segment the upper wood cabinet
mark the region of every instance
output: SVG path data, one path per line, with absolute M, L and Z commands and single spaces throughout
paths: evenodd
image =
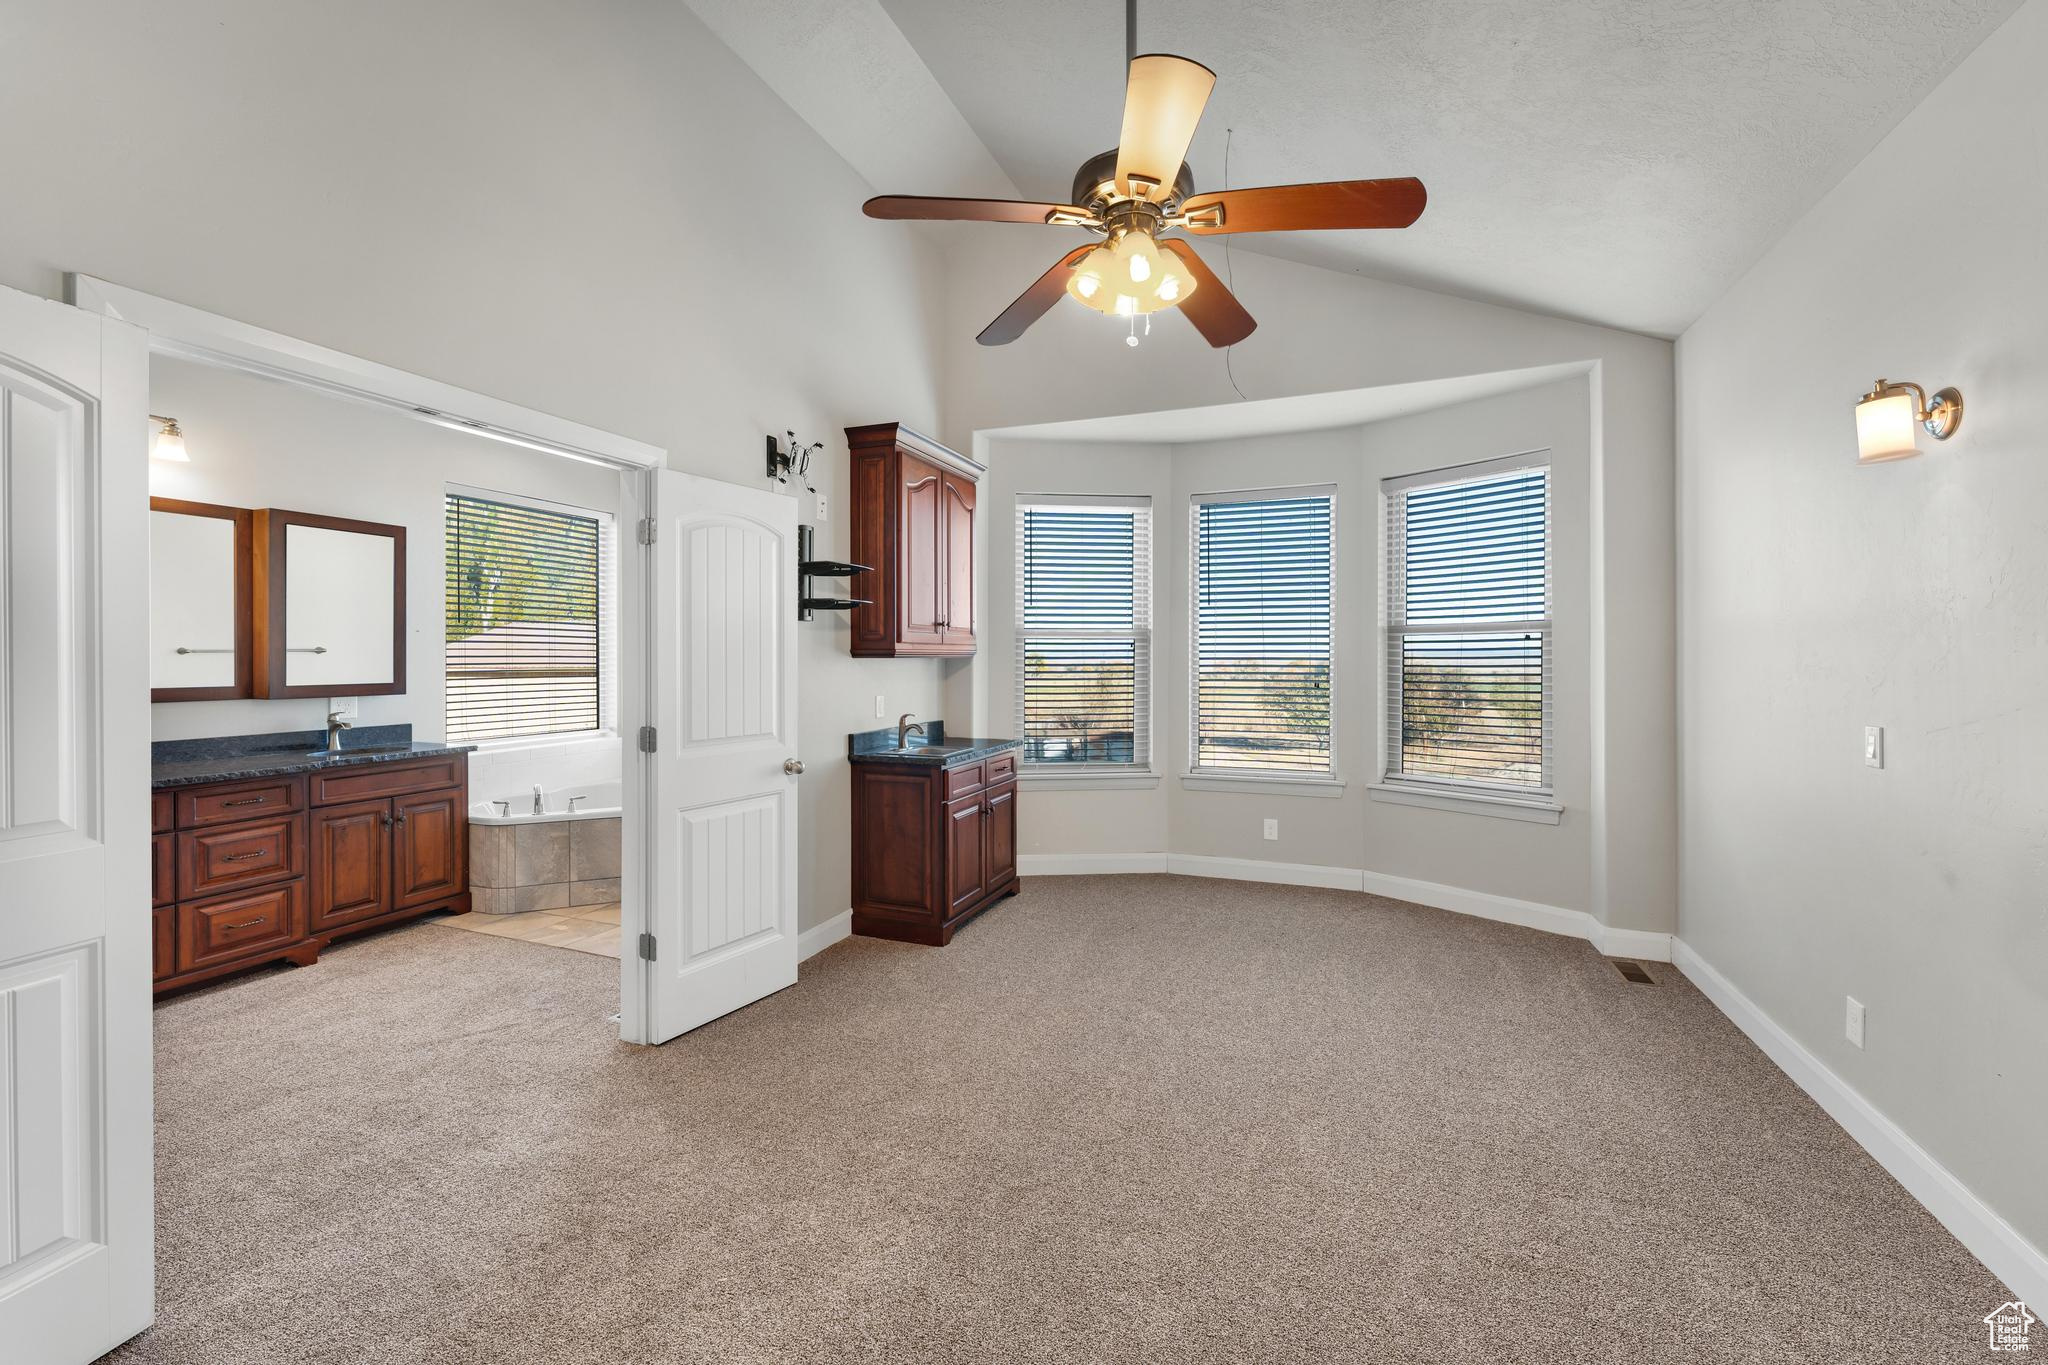
M 158 702 L 247 698 L 252 690 L 251 577 L 252 512 L 246 508 L 154 497 L 150 501 L 150 648 L 151 700 Z
M 406 691 L 406 527 L 275 509 L 254 512 L 254 689 L 257 696 L 275 698 L 398 694 Z
M 873 567 L 873 577 L 856 580 L 856 593 L 873 601 L 852 611 L 852 654 L 858 657 L 964 657 L 975 653 L 975 510 L 978 483 L 985 467 L 898 423 L 847 428 L 851 464 L 852 560 Z

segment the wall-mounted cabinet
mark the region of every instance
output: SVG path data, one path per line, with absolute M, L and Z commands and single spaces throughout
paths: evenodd
M 150 671 L 153 702 L 238 699 L 252 695 L 252 514 L 249 509 L 152 497 L 150 524 Z
M 254 512 L 255 694 L 271 698 L 381 695 L 405 692 L 405 618 L 406 534 L 405 527 L 273 509 Z
M 978 483 L 986 467 L 902 425 L 887 423 L 847 429 L 851 461 L 850 500 L 852 559 L 875 567 L 871 603 L 851 612 L 854 657 L 955 657 L 975 654 L 975 511 Z

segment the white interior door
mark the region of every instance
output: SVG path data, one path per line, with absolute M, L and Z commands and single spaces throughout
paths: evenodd
M 23 1364 L 87 1362 L 148 1325 L 153 1313 L 153 1243 L 147 615 L 147 335 L 134 326 L 0 288 L 0 1360 Z
M 797 978 L 796 775 L 785 767 L 797 755 L 795 629 L 795 501 L 787 496 L 663 470 L 655 478 L 654 700 L 653 809 L 647 824 L 653 874 L 649 899 L 651 1042 L 665 1040 L 795 983 Z

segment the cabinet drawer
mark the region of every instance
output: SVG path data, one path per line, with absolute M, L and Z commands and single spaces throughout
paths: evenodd
M 238 822 L 261 816 L 279 815 L 304 809 L 305 803 L 304 778 L 292 777 L 183 790 L 175 793 L 178 828 L 185 830 Z
M 276 948 L 304 937 L 304 885 L 302 881 L 177 907 L 176 970 L 184 972 Z
M 152 905 L 159 906 L 170 904 L 176 899 L 176 882 L 175 867 L 176 835 L 169 833 L 154 834 L 152 841 Z
M 985 783 L 985 764 L 973 763 L 943 770 L 943 798 L 949 801 L 961 795 L 979 790 Z
M 305 870 L 304 816 L 291 815 L 220 828 L 182 831 L 178 834 L 177 882 L 179 900 L 186 900 L 233 888 L 302 875 Z
M 986 783 L 991 786 L 1003 781 L 1014 778 L 1016 770 L 1016 757 L 1014 752 L 1007 752 L 991 757 L 986 764 Z
M 152 832 L 159 833 L 167 832 L 174 828 L 175 804 L 172 791 L 157 791 L 152 793 Z
M 318 806 L 466 785 L 466 755 L 456 754 L 419 762 L 375 764 L 360 768 L 313 774 L 311 803 Z
M 175 970 L 176 908 L 166 905 L 155 908 L 153 912 L 153 979 L 160 980 L 173 974 Z

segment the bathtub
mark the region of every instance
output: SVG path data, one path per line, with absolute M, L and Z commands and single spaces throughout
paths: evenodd
M 470 823 L 481 825 L 517 825 L 619 818 L 622 814 L 622 787 L 618 781 L 543 791 L 544 813 L 534 814 L 532 788 L 473 802 L 469 814 Z M 576 807 L 572 812 L 569 807 L 573 799 Z

